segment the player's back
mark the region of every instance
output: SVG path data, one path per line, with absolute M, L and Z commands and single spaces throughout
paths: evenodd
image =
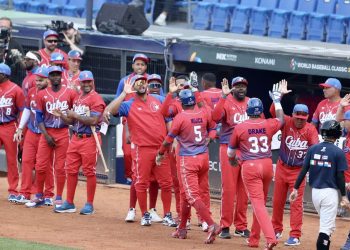
M 251 119 L 247 120 L 240 124 L 236 125 L 233 136 L 238 143 L 241 154 L 241 160 L 250 160 L 267 158 L 271 158 L 271 141 L 273 136 L 280 128 L 281 124 L 279 119 L 265 119 L 259 118 L 257 119 Z
M 215 106 L 219 101 L 222 94 L 222 90 L 217 88 L 210 88 L 206 90 L 205 90 L 202 92 L 201 93 L 202 97 L 206 103 L 208 105 L 209 105 L 213 110 Z
M 184 110 L 174 118 L 174 123 L 179 125 L 179 129 L 177 139 L 180 145 L 180 155 L 195 155 L 207 152 L 208 149 L 206 139 L 208 138 L 208 134 L 209 118 L 206 109 L 195 107 L 195 110 Z

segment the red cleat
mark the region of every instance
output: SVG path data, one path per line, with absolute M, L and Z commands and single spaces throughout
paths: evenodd
M 176 229 L 176 231 L 175 231 L 170 235 L 174 238 L 185 239 L 187 238 L 187 229 Z
M 221 227 L 215 223 L 213 225 L 209 226 L 207 239 L 206 239 L 204 243 L 207 244 L 212 244 L 215 240 L 216 236 L 220 234 L 221 230 Z

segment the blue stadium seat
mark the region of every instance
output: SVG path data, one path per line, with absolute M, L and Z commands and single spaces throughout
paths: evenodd
M 287 38 L 292 39 L 298 40 L 302 39 L 306 39 L 306 27 L 310 13 L 315 11 L 317 3 L 317 0 L 299 0 L 298 4 L 297 11 L 293 11 L 291 14 L 288 26 Z
M 28 2 L 27 11 L 28 12 L 34 13 L 38 13 L 42 14 L 46 12 L 47 8 L 47 3 L 50 3 L 50 1 L 44 0 L 33 0 Z
M 70 4 L 65 6 L 62 11 L 62 15 L 66 16 L 77 17 L 82 17 L 83 14 L 86 7 L 86 1 L 84 0 L 80 0 L 82 1 L 74 1 L 74 4 Z
M 196 9 L 194 10 L 193 17 L 193 23 L 192 25 L 194 29 L 206 30 L 210 28 L 211 18 L 211 17 L 213 10 L 214 4 L 218 2 L 217 0 L 207 0 L 209 1 L 198 2 Z
M 61 15 L 62 13 L 63 8 L 67 5 L 69 0 L 51 0 L 52 2 L 48 4 L 47 5 L 47 10 L 46 14 L 53 15 Z
M 235 7 L 239 2 L 239 0 L 233 0 L 227 1 L 221 0 L 221 2 L 214 5 L 213 10 L 211 24 L 211 30 L 224 32 L 229 31 L 230 25 L 230 21 L 233 11 Z
M 0 8 L 7 8 L 9 3 L 8 0 L 0 0 Z
M 346 43 L 346 34 L 348 34 L 348 40 L 350 37 L 349 32 L 347 31 L 349 26 L 350 20 L 349 14 L 350 12 L 350 1 L 348 0 L 338 0 L 338 2 L 336 10 L 336 14 L 330 16 L 328 20 L 328 24 L 326 28 L 327 33 L 327 37 L 326 41 L 328 42 L 341 43 Z
M 273 10 L 269 24 L 268 35 L 268 36 L 280 38 L 285 38 L 287 35 L 287 27 L 290 17 L 291 12 L 295 10 L 297 6 L 298 0 L 291 0 L 285 1 L 281 0 L 279 4 L 278 9 Z
M 253 7 L 251 12 L 250 25 L 250 34 L 258 35 L 262 35 L 263 36 L 267 35 L 268 25 L 273 9 L 277 8 L 279 1 L 280 0 L 261 0 L 259 6 L 260 7 Z
M 25 12 L 27 10 L 28 2 L 29 1 L 23 0 L 13 0 L 13 8 L 17 11 L 21 11 Z
M 237 5 L 233 12 L 233 14 L 230 23 L 230 32 L 237 33 L 248 33 L 249 29 L 249 20 L 251 12 L 251 8 L 254 7 L 258 6 L 260 0 L 242 0 L 240 4 L 241 5 Z
M 337 2 L 337 0 L 318 0 L 317 8 L 316 9 L 315 13 L 310 13 L 309 19 L 307 25 L 306 32 L 307 30 L 306 39 L 308 40 L 325 41 L 326 39 L 326 27 L 328 20 L 329 15 L 335 13 L 335 9 Z

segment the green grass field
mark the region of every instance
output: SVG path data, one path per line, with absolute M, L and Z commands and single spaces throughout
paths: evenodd
M 58 246 L 44 244 L 32 242 L 16 240 L 15 239 L 1 238 L 0 239 L 0 249 L 3 250 L 3 249 L 10 250 L 56 250 L 72 250 L 73 248 L 60 247 Z

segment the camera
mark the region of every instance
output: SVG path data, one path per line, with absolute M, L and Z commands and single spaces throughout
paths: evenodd
M 6 28 L 2 27 L 1 29 L 0 27 L 0 39 L 5 40 L 10 36 L 10 31 Z
M 59 42 L 63 42 L 64 38 L 63 32 L 75 27 L 73 22 L 68 23 L 61 20 L 52 20 L 51 23 L 51 25 L 46 25 L 46 28 L 49 29 L 56 31 L 59 35 Z

